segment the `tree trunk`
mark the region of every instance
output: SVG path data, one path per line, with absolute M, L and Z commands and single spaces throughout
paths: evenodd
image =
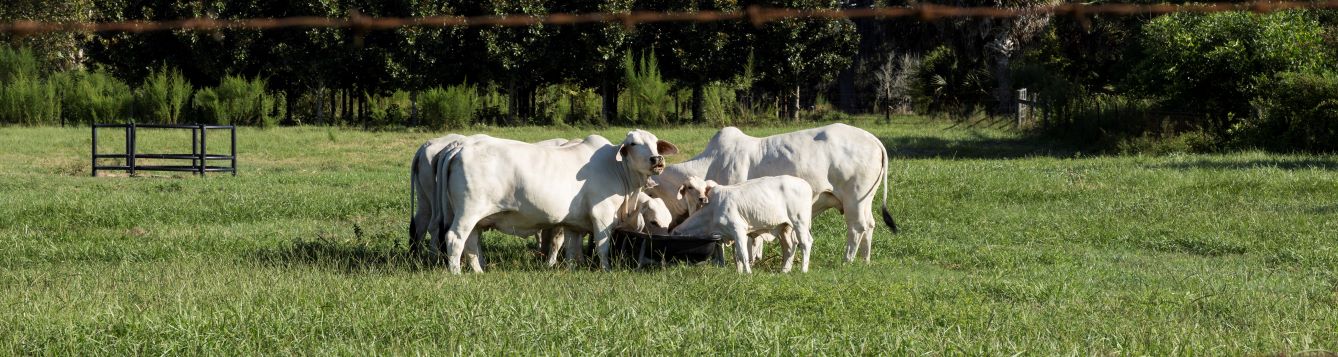
M 800 112 L 801 86 L 796 85 L 794 89 L 793 96 L 793 103 L 791 115 L 792 120 L 798 121 Z
M 693 86 L 692 91 L 691 105 L 692 119 L 694 123 L 700 124 L 705 122 L 703 103 L 704 99 L 704 85 L 699 83 Z
M 996 110 L 996 114 L 1001 115 L 1006 115 L 1016 113 L 1017 104 L 1012 85 L 1011 71 L 1009 69 L 1010 59 L 1008 55 L 1002 54 L 995 59 L 995 64 L 994 73 L 997 84 L 994 95 L 998 103 Z
M 611 124 L 617 122 L 618 112 L 618 95 L 616 85 L 610 83 L 606 80 L 601 84 L 602 108 L 601 112 L 604 122 L 607 124 Z
M 321 124 L 323 121 L 323 114 L 325 102 L 323 101 L 324 97 L 323 88 L 317 88 L 314 96 L 313 96 L 315 107 L 315 121 L 317 125 Z
M 508 124 L 516 121 L 517 112 L 519 111 L 518 98 L 521 98 L 517 90 L 517 81 L 513 78 L 508 81 L 508 111 L 507 118 Z
M 418 123 L 418 109 L 417 105 L 418 91 L 410 91 L 410 103 L 411 105 L 409 119 L 409 126 L 416 126 Z
M 290 125 L 295 124 L 293 110 L 294 112 L 294 98 L 300 98 L 300 95 L 294 95 L 297 93 L 295 89 L 286 94 L 285 103 L 286 110 L 285 111 L 285 121 Z

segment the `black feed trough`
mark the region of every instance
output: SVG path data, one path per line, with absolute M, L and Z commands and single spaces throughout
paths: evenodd
M 619 230 L 615 230 L 612 236 L 612 251 L 615 259 L 621 263 L 634 267 L 652 266 L 670 263 L 688 263 L 695 264 L 709 261 L 720 266 L 724 266 L 721 238 L 675 235 L 657 235 Z

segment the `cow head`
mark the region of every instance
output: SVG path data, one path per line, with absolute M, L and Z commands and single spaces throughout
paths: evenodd
M 638 173 L 646 176 L 657 175 L 663 172 L 665 165 L 664 155 L 673 155 L 678 153 L 678 149 L 674 144 L 659 139 L 649 132 L 637 129 L 629 132 L 619 148 L 617 158 L 627 164 L 632 169 Z
M 689 176 L 678 192 L 677 199 L 681 200 L 687 209 L 689 215 L 693 214 L 703 206 L 709 203 L 709 194 L 711 189 L 718 185 L 715 181 L 709 180 L 704 180 L 695 176 Z

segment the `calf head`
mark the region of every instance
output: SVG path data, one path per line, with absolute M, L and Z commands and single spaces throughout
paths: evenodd
M 666 163 L 663 155 L 673 155 L 678 153 L 677 147 L 672 143 L 658 139 L 655 135 L 643 130 L 638 129 L 629 132 L 620 147 L 617 157 L 637 173 L 646 176 L 658 175 L 663 172 Z
M 673 218 L 669 210 L 662 200 L 658 198 L 651 198 L 643 195 L 643 197 L 647 197 L 647 201 L 642 204 L 640 210 L 641 217 L 645 223 L 645 228 L 648 233 L 661 235 L 668 234 L 668 227 Z
M 679 190 L 677 197 L 685 206 L 689 215 L 693 214 L 702 207 L 709 203 L 709 194 L 712 188 L 719 185 L 715 181 L 709 180 L 703 180 L 702 178 L 694 176 L 689 176 Z

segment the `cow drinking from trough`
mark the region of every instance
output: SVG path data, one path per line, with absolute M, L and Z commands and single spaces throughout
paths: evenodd
M 784 265 L 781 272 L 789 272 L 792 266 L 796 245 L 801 255 L 801 272 L 807 272 L 810 252 L 813 240 L 810 229 L 813 191 L 807 182 L 794 176 L 784 175 L 751 179 L 735 185 L 708 185 L 705 189 L 706 199 L 701 207 L 685 221 L 673 229 L 674 234 L 698 236 L 719 236 L 735 243 L 735 262 L 739 272 L 750 273 L 752 264 L 750 239 L 757 239 L 763 234 L 777 237 L 782 241 Z
M 759 138 L 746 135 L 735 127 L 723 128 L 711 139 L 702 153 L 687 161 L 669 166 L 663 174 L 652 177 L 657 185 L 650 190 L 653 196 L 662 198 L 675 217 L 675 225 L 687 217 L 688 208 L 682 201 L 674 199 L 689 176 L 696 176 L 725 185 L 736 184 L 752 178 L 783 175 L 791 175 L 807 181 L 816 195 L 813 202 L 812 214 L 816 215 L 829 208 L 835 208 L 844 214 L 847 225 L 846 262 L 853 261 L 857 255 L 869 262 L 875 221 L 873 215 L 874 189 L 881 184 L 884 192 L 882 215 L 885 222 L 895 234 L 897 227 L 886 207 L 887 195 L 886 177 L 888 162 L 886 150 L 878 138 L 864 130 L 844 124 L 833 124 L 817 128 Z
M 463 253 L 470 251 L 469 263 L 474 271 L 482 271 L 478 253 L 479 235 L 485 229 L 495 229 L 518 236 L 527 236 L 541 230 L 559 227 L 571 232 L 588 232 L 593 235 L 602 268 L 609 268 L 609 239 L 612 231 L 636 204 L 636 194 L 650 183 L 649 178 L 664 171 L 666 155 L 677 154 L 677 147 L 643 130 L 632 130 L 618 146 L 594 134 L 578 144 L 555 148 L 502 139 L 478 140 L 462 146 L 450 160 L 438 164 L 438 193 L 443 203 L 450 205 L 449 216 L 442 219 L 449 229 L 445 234 L 445 249 L 451 273 L 460 273 Z M 567 240 L 569 250 L 573 242 L 579 246 L 579 239 Z

